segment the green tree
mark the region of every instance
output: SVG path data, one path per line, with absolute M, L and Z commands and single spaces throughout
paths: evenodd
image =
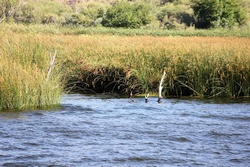
M 193 4 L 192 7 L 194 11 L 194 14 L 196 18 L 196 27 L 199 28 L 206 28 L 227 27 L 231 27 L 235 25 L 241 25 L 245 23 L 246 19 L 246 13 L 245 13 L 241 4 L 240 1 L 236 0 L 193 0 Z
M 107 27 L 117 27 L 134 28 L 138 28 L 142 26 L 150 23 L 152 19 L 149 6 L 146 5 L 142 3 L 134 3 L 126 1 L 120 1 L 115 4 L 115 5 L 108 9 L 106 14 L 104 18 L 103 17 L 102 25 L 106 26 Z
M 104 7 L 101 6 L 97 4 L 91 3 L 87 5 L 85 5 L 77 12 L 71 15 L 70 17 L 66 18 L 64 25 L 68 25 L 85 26 L 85 27 L 92 26 L 97 26 L 102 21 L 100 21 L 104 14 Z
M 185 5 L 176 5 L 173 3 L 168 3 L 161 7 L 159 7 L 159 10 L 157 14 L 156 15 L 157 20 L 160 21 L 160 27 L 170 29 L 184 29 L 189 26 L 191 26 L 194 22 L 193 14 L 192 9 L 191 9 Z
M 98 20 L 101 20 L 103 16 L 105 11 L 104 9 L 105 8 L 101 6 L 93 3 L 94 4 L 89 4 L 84 8 L 83 9 L 81 13 L 82 14 L 89 20 L 89 24 L 86 26 L 96 26 L 102 22 Z

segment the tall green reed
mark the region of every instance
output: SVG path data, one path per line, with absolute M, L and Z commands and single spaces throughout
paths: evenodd
M 101 77 L 97 71 L 98 78 L 105 78 L 105 75 L 112 75 L 113 70 L 122 69 L 125 73 L 124 77 L 129 76 L 137 82 L 127 82 L 128 91 L 132 91 L 140 93 L 157 92 L 162 72 L 164 69 L 167 73 L 164 85 L 164 91 L 166 96 L 188 96 L 211 97 L 219 96 L 230 97 L 249 96 L 249 67 L 250 61 L 248 39 L 232 38 L 214 38 L 208 37 L 204 38 L 198 37 L 183 38 L 179 37 L 170 37 L 166 38 L 160 37 L 148 37 L 150 36 L 139 37 L 100 36 L 96 38 L 96 36 L 91 36 L 92 38 L 88 44 L 82 43 L 82 45 L 76 46 L 70 59 L 78 62 L 82 60 L 77 66 L 82 67 L 75 71 L 79 71 L 83 69 L 95 74 L 95 70 L 98 71 L 104 67 L 111 70 L 106 70 L 107 73 Z M 239 71 L 239 66 L 243 72 Z M 86 40 L 90 40 L 88 36 Z M 84 77 L 80 80 L 84 81 Z
M 58 71 L 57 67 L 54 68 L 50 77 L 48 81 L 46 80 L 49 64 L 49 58 L 48 54 L 49 52 L 41 43 L 34 41 L 30 41 L 30 36 L 24 38 L 19 36 L 15 36 L 11 38 L 6 33 L 6 36 L 1 36 L 2 43 L 0 49 L 1 51 L 0 56 L 1 60 L 0 65 L 0 109 L 26 109 L 47 108 L 53 105 L 57 105 L 59 104 L 63 89 L 62 88 L 61 78 Z
M 5 35 L 3 33 L 0 47 L 2 56 L 7 58 L 8 61 L 15 60 L 16 64 L 20 64 L 26 71 L 28 66 L 33 69 L 39 69 L 39 74 L 46 76 L 49 60 L 48 53 L 58 49 L 57 65 L 53 70 L 54 76 L 59 76 L 54 79 L 56 84 L 51 89 L 55 88 L 57 84 L 64 85 L 66 92 L 72 90 L 82 92 L 109 92 L 130 93 L 131 91 L 135 93 L 157 93 L 159 84 L 162 74 L 162 70 L 166 70 L 166 75 L 163 92 L 165 96 L 188 96 L 211 97 L 221 96 L 226 97 L 234 97 L 249 96 L 249 66 L 250 62 L 249 47 L 250 42 L 248 38 L 241 38 L 197 37 L 170 37 L 136 36 L 96 35 L 69 35 L 27 34 L 27 35 L 10 32 Z M 59 73 L 63 75 L 56 75 Z

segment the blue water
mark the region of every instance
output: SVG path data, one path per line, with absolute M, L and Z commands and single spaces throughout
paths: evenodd
M 0 166 L 227 166 L 247 167 L 250 163 L 250 102 L 238 101 L 205 100 L 163 99 L 159 105 L 156 98 L 149 98 L 149 102 L 145 103 L 143 98 L 136 98 L 133 103 L 131 99 L 125 98 L 114 98 L 106 96 L 87 96 L 75 94 L 76 95 L 65 95 L 62 100 L 60 107 L 50 110 L 0 112 Z

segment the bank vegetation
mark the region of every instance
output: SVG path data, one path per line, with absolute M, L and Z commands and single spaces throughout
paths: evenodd
M 65 35 L 65 33 L 51 33 L 14 32 L 7 29 L 0 31 L 0 55 L 1 59 L 0 66 L 0 109 L 6 109 L 19 108 L 23 109 L 28 108 L 36 108 L 47 107 L 53 104 L 58 104 L 62 93 L 78 92 L 79 93 L 119 93 L 125 95 L 134 94 L 157 93 L 163 70 L 167 73 L 163 85 L 163 95 L 166 97 L 180 97 L 184 96 L 195 97 L 227 97 L 231 98 L 250 97 L 250 42 L 249 38 L 243 37 L 224 37 L 194 36 L 190 37 L 184 36 L 153 36 L 147 35 L 137 36 L 84 34 L 80 35 Z M 47 79 L 50 62 L 50 54 L 53 55 L 56 49 L 57 55 L 55 59 L 55 64 L 48 79 Z
M 62 93 L 118 93 L 124 95 L 135 94 L 157 94 L 159 85 L 163 71 L 167 72 L 162 87 L 162 95 L 166 97 L 202 97 L 206 98 L 219 97 L 237 98 L 250 96 L 250 47 L 249 14 L 250 0 L 244 0 L 128 0 L 49 0 L 1 0 L 0 6 L 0 110 L 9 109 L 45 108 L 59 104 Z M 55 63 L 51 60 L 55 54 Z

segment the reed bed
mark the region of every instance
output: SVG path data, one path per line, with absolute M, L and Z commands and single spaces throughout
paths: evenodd
M 73 51 L 69 59 L 75 63 L 74 66 L 79 68 L 75 71 L 86 74 L 88 70 L 92 76 L 87 77 L 78 73 L 76 76 L 80 76 L 82 82 L 88 81 L 86 85 L 95 85 L 96 78 L 100 78 L 104 87 L 109 84 L 111 80 L 118 83 L 116 79 L 122 77 L 118 82 L 124 83 L 123 91 L 128 92 L 132 91 L 136 93 L 140 93 L 157 92 L 159 81 L 164 69 L 167 73 L 164 84 L 164 91 L 166 96 L 188 96 L 211 97 L 223 96 L 224 97 L 248 97 L 250 86 L 250 73 L 249 69 L 250 61 L 250 42 L 248 38 L 232 38 L 210 37 L 163 37 L 141 36 L 132 37 L 110 36 L 78 36 L 78 44 L 70 47 Z M 123 73 L 119 72 L 120 76 L 113 75 L 114 71 L 121 71 L 122 69 Z M 108 72 L 102 72 L 103 68 L 111 70 Z M 89 81 L 84 79 L 89 77 Z
M 27 108 L 27 106 L 45 106 L 52 103 L 57 103 L 64 86 L 64 92 L 101 93 L 105 92 L 129 94 L 131 92 L 140 94 L 157 92 L 163 70 L 167 71 L 163 86 L 163 92 L 165 96 L 227 97 L 250 97 L 250 38 L 228 37 L 185 37 L 177 36 L 173 37 L 139 36 L 93 35 L 79 35 L 16 33 L 11 32 L 0 32 L 0 55 L 2 60 L 0 64 L 0 75 L 1 89 L 0 87 L 1 108 Z M 48 53 L 58 49 L 58 55 L 56 59 L 56 65 L 53 70 L 51 80 L 47 83 L 46 78 L 49 61 Z M 25 96 L 26 101 L 20 99 Z
M 39 42 L 30 41 L 30 39 L 15 36 L 14 34 L 1 34 L 0 56 L 1 60 L 0 65 L 0 110 L 9 109 L 43 109 L 51 107 L 59 104 L 61 95 L 63 91 L 61 83 L 61 77 L 56 69 L 51 73 L 53 73 L 47 80 L 47 74 L 50 61 L 48 54 L 47 49 L 42 47 Z M 13 35 L 13 38 L 8 36 Z

